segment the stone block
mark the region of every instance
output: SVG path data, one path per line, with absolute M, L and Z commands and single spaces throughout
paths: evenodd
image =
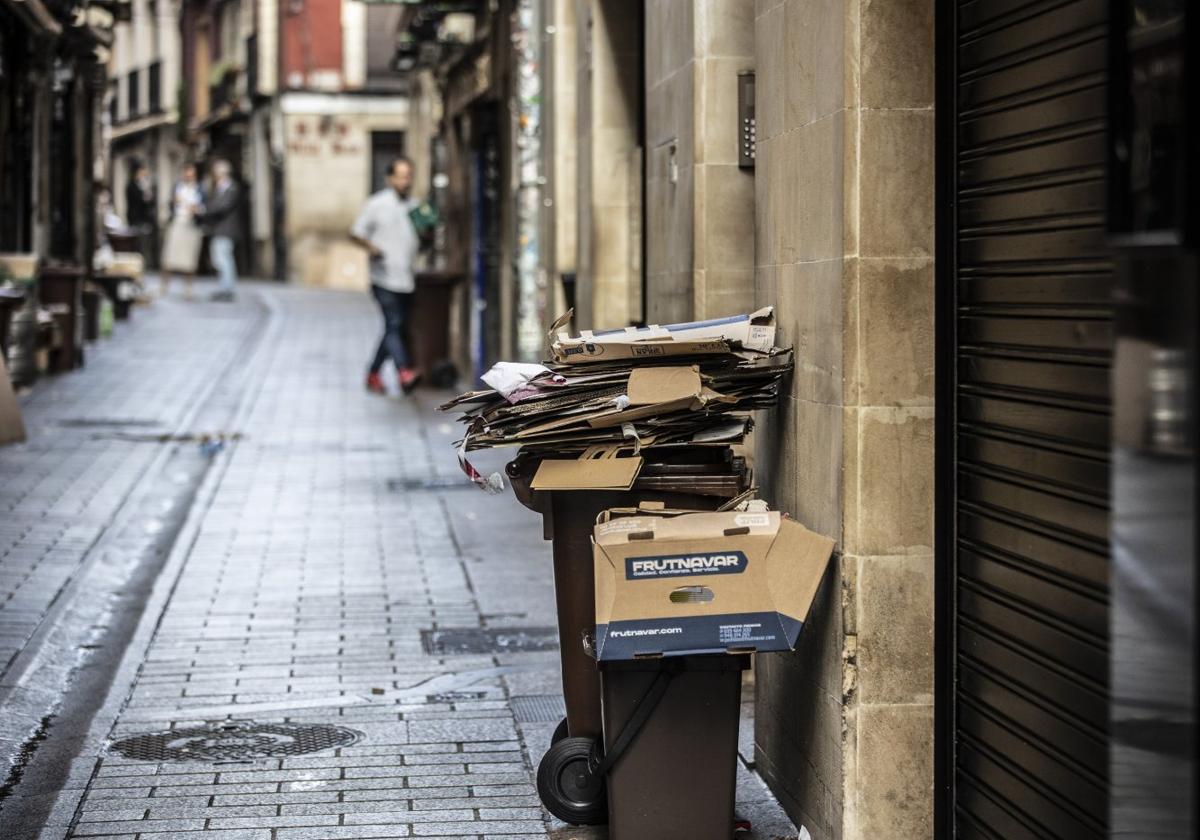
M 697 136 L 696 157 L 698 162 L 738 165 L 739 158 L 738 74 L 754 66 L 751 59 L 736 58 L 713 58 L 696 62 L 697 89 L 695 121 Z
M 847 480 L 858 480 L 858 522 L 846 522 L 846 552 L 861 555 L 932 554 L 934 420 L 932 408 L 859 408 L 851 410 L 857 414 L 859 463 L 856 477 L 847 475 Z
M 794 348 L 796 369 L 793 378 L 793 393 L 797 398 L 832 405 L 842 404 L 843 356 L 843 272 L 841 258 L 778 266 L 777 343 Z
M 782 133 L 788 125 L 787 121 L 784 94 L 789 59 L 786 53 L 785 6 L 781 0 L 757 14 L 755 24 L 756 29 L 755 48 L 757 66 L 755 82 L 757 131 L 760 152 L 764 142 Z
M 844 840 L 864 840 L 882 837 L 924 838 L 933 836 L 933 710 L 931 705 L 860 705 L 857 712 L 857 809 L 847 823 L 856 830 L 844 834 Z
M 857 108 L 844 110 L 841 116 L 843 127 L 842 154 L 843 166 L 843 204 L 842 208 L 843 238 L 843 253 L 848 256 L 857 257 L 860 249 L 861 207 L 860 184 L 860 154 L 861 113 Z
M 810 529 L 835 539 L 841 531 L 842 519 L 842 410 L 840 406 L 800 399 L 795 401 L 795 436 L 792 451 L 785 450 L 784 455 L 795 463 L 796 479 L 795 502 L 792 512 L 800 522 Z
M 723 317 L 750 312 L 755 309 L 754 276 L 753 270 L 730 270 L 710 269 L 696 272 L 697 277 L 704 275 L 703 281 L 696 279 L 694 316 L 698 319 Z
M 779 246 L 777 208 L 782 197 L 780 190 L 770 188 L 770 179 L 779 177 L 779 159 L 780 139 L 763 140 L 760 135 L 757 154 L 755 178 L 756 182 L 755 197 L 755 261 L 758 266 L 779 264 Z
M 695 25 L 693 0 L 648 0 L 645 4 L 645 43 L 654 47 L 646 50 L 646 86 L 653 87 L 691 60 L 695 52 L 694 37 Z
M 771 254 L 778 254 L 778 263 L 829 259 L 843 255 L 842 231 L 843 227 L 843 120 L 838 116 L 831 116 L 787 133 L 779 139 L 779 158 L 773 172 L 758 174 L 758 179 L 767 181 L 767 189 L 779 191 L 775 237 L 768 245 Z
M 696 210 L 703 216 L 703 253 L 697 248 L 697 268 L 742 271 L 750 270 L 754 264 L 754 199 L 755 181 L 753 175 L 741 170 L 735 165 L 706 165 L 697 169 L 703 169 L 703 184 L 697 172 Z
M 847 326 L 847 342 L 853 341 L 854 366 L 847 366 L 848 402 L 866 406 L 932 406 L 934 397 L 933 265 L 930 259 L 900 260 L 866 259 L 858 261 L 857 305 Z
M 861 32 L 861 100 L 863 108 L 928 108 L 933 105 L 934 91 L 934 0 L 861 0 L 860 10 Z
M 785 109 L 782 130 L 786 131 L 812 123 L 840 111 L 844 104 L 843 86 L 844 64 L 843 52 L 845 19 L 844 0 L 788 0 L 785 6 L 784 64 L 786 76 L 783 87 Z
M 634 134 L 628 128 L 598 128 L 594 134 L 592 178 L 592 202 L 598 206 L 629 205 L 629 191 L 630 167 L 633 162 L 633 153 L 636 141 Z
M 755 47 L 755 3 L 751 0 L 700 0 L 696 4 L 697 28 L 699 32 L 699 41 L 705 54 L 710 56 L 753 57 Z
M 931 703 L 933 690 L 933 559 L 930 554 L 898 557 L 858 557 L 857 628 L 858 701 L 863 704 L 886 703 Z
M 859 170 L 861 219 L 860 240 L 860 255 L 864 257 L 925 257 L 933 255 L 933 144 L 934 122 L 932 110 L 912 111 L 901 110 L 873 111 L 863 110 L 861 118 L 861 157 Z

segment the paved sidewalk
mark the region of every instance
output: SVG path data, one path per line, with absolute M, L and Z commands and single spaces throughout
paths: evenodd
M 458 429 L 431 410 L 437 394 L 411 399 L 366 395 L 360 379 L 378 317 L 366 296 L 272 287 L 259 290 L 276 314 L 258 354 L 250 361 L 239 394 L 224 395 L 240 437 L 215 457 L 104 704 L 41 837 L 187 838 L 202 833 L 229 840 L 299 840 L 303 838 L 604 838 L 605 832 L 564 827 L 542 812 L 534 787 L 534 770 L 561 710 L 555 650 L 545 644 L 555 620 L 549 549 L 537 518 L 508 495 L 490 498 L 461 480 L 450 444 Z M 298 756 L 207 755 L 188 761 L 135 760 L 119 753 L 113 741 L 172 730 L 162 741 L 184 741 L 185 729 L 224 719 L 261 728 L 326 724 L 350 730 L 355 743 Z M 795 832 L 756 778 L 743 770 L 739 803 L 756 821 L 755 838 L 794 838 Z M 541 650 L 515 652 L 488 645 L 458 649 L 455 632 L 504 629 L 521 632 Z M 288 736 L 248 733 L 233 739 L 253 748 Z M 213 351 L 213 335 L 191 339 Z
M 154 447 L 131 438 L 142 435 L 174 432 L 196 400 L 232 360 L 241 340 L 260 317 L 256 307 L 187 306 L 172 299 L 134 310 L 131 321 L 118 323 L 114 338 L 88 345 L 85 370 L 42 381 L 21 404 L 30 440 L 25 444 L 0 448 L 0 588 L 0 678 L 25 645 L 68 580 L 155 455 Z

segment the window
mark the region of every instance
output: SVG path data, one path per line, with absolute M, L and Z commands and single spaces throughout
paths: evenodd
M 155 61 L 147 68 L 148 82 L 148 100 L 147 104 L 148 112 L 152 114 L 157 114 L 163 111 L 161 95 L 161 61 Z
M 138 70 L 133 70 L 128 74 L 127 81 L 127 118 L 132 119 L 138 116 L 141 108 L 140 97 L 140 76 Z

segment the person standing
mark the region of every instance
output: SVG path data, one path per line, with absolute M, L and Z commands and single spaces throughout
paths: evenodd
M 395 366 L 400 387 L 406 394 L 418 384 L 420 375 L 411 365 L 407 335 L 415 286 L 414 267 L 419 247 L 419 237 L 410 215 L 415 203 L 409 196 L 413 180 L 413 165 L 408 159 L 401 157 L 393 160 L 387 173 L 387 185 L 368 199 L 350 233 L 351 239 L 368 251 L 372 294 L 379 305 L 384 319 L 384 330 L 366 379 L 366 388 L 373 393 L 384 393 L 385 389 L 380 373 L 386 359 L 390 356 Z
M 128 163 L 130 177 L 125 187 L 126 216 L 128 224 L 137 234 L 139 251 L 147 262 L 148 267 L 153 267 L 154 251 L 154 236 L 156 221 L 154 190 L 149 168 L 137 158 L 131 158 Z
M 209 256 L 218 274 L 218 289 L 212 296 L 212 300 L 230 302 L 234 300 L 237 277 L 235 246 L 241 235 L 240 212 L 241 197 L 240 189 L 232 176 L 232 169 L 228 161 L 218 158 L 212 165 L 213 186 L 205 209 L 200 216 L 201 223 L 210 236 Z
M 175 185 L 172 192 L 172 214 L 166 233 L 162 257 L 163 278 L 162 293 L 167 293 L 172 274 L 182 274 L 186 280 L 186 297 L 190 299 L 192 295 L 192 283 L 198 264 L 204 234 L 197 223 L 197 218 L 204 212 L 204 199 L 195 164 L 184 164 L 180 179 Z

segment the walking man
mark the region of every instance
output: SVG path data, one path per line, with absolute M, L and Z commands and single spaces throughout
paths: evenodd
M 421 376 L 412 368 L 406 336 L 415 285 L 414 268 L 420 239 L 409 214 L 416 204 L 409 197 L 413 176 L 413 165 L 407 158 L 396 158 L 388 169 L 387 186 L 369 198 L 351 230 L 351 239 L 367 250 L 370 257 L 370 276 L 372 292 L 381 309 L 384 319 L 384 331 L 368 373 L 365 387 L 373 393 L 386 393 L 380 372 L 389 355 L 396 368 L 400 387 L 406 394 L 416 386 Z
M 201 223 L 210 236 L 209 257 L 218 274 L 218 289 L 212 296 L 212 300 L 230 302 L 234 300 L 237 277 L 235 246 L 241 235 L 240 205 L 241 201 L 240 189 L 232 177 L 232 169 L 227 160 L 219 159 L 212 164 L 213 187 L 205 210 L 200 217 Z

